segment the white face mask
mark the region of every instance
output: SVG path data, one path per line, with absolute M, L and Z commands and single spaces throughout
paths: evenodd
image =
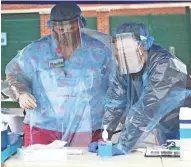
M 141 46 L 135 38 L 133 34 L 131 33 L 123 33 L 117 35 L 115 41 L 115 55 L 119 64 L 119 66 L 121 74 L 128 74 L 140 72 L 143 67 L 144 63 L 143 56 L 143 50 L 141 50 Z

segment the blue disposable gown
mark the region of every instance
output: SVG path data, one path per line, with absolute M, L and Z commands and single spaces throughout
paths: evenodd
M 81 29 L 81 41 L 82 47 L 77 48 L 69 59 L 65 61 L 64 67 L 58 68 L 49 68 L 49 61 L 51 60 L 60 58 L 62 55 L 56 52 L 57 48 L 56 42 L 51 35 L 46 36 L 32 43 L 22 50 L 6 67 L 6 72 L 7 80 L 16 94 L 18 95 L 25 92 L 30 93 L 36 98 L 37 104 L 36 109 L 26 110 L 26 116 L 24 122 L 32 127 L 36 127 L 44 129 L 62 132 L 63 134 L 61 139 L 67 141 L 69 145 L 75 145 L 75 142 L 84 140 L 86 146 L 91 142 L 92 132 L 101 128 L 104 113 L 103 106 L 103 102 L 109 83 L 109 76 L 115 68 L 115 64 L 112 57 L 111 49 L 108 43 L 107 47 L 101 40 L 102 38 L 109 39 L 109 36 L 94 31 L 93 37 Z M 79 133 L 89 134 L 82 139 L 78 138 Z
M 158 129 L 164 133 L 161 134 L 163 137 L 165 133 L 170 133 L 175 130 L 176 132 L 178 131 L 177 126 L 175 128 L 173 125 L 174 119 L 178 125 L 178 119 L 176 109 L 182 105 L 185 98 L 190 92 L 186 91 L 187 73 L 186 66 L 179 60 L 175 56 L 171 55 L 168 51 L 161 47 L 154 44 L 148 51 L 146 64 L 141 72 L 135 76 L 129 75 L 121 75 L 117 71 L 115 76 L 112 80 L 112 84 L 108 90 L 105 100 L 105 114 L 103 124 L 108 125 L 108 130 L 113 132 L 122 118 L 126 117 L 125 130 L 121 134 L 119 138 L 119 143 L 115 146 L 126 154 L 132 150 L 135 146 L 144 140 L 150 132 L 152 132 L 154 128 Z M 160 144 L 165 143 L 164 138 L 161 138 Z M 172 116 L 174 112 L 176 116 Z M 172 115 L 168 114 L 172 112 Z M 168 117 L 167 119 L 162 119 Z

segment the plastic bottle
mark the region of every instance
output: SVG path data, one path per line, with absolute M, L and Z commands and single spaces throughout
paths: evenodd
M 108 139 L 107 125 L 104 125 L 104 131 L 102 133 L 102 140 L 99 140 L 98 145 L 98 156 L 99 156 L 103 159 L 107 158 L 112 157 L 112 142 L 109 140 Z
M 180 108 L 179 118 L 180 122 L 180 156 L 181 160 L 190 160 L 191 162 L 191 108 L 181 107 L 183 108 Z
M 104 142 L 105 140 L 105 143 L 108 139 L 107 125 L 104 125 L 104 131 L 102 133 L 102 138 Z

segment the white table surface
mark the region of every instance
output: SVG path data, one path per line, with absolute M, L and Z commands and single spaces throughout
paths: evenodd
M 191 167 L 191 161 L 181 161 L 180 158 L 162 158 L 162 162 L 164 167 Z
M 17 154 L 10 158 L 4 163 L 4 167 L 163 167 L 161 158 L 145 158 L 143 153 L 137 152 L 127 155 L 112 157 L 112 158 L 106 161 L 100 160 L 98 156 L 97 155 L 93 153 L 89 153 L 86 148 L 81 148 L 85 151 L 83 155 L 70 155 L 68 156 L 66 161 L 58 161 L 30 162 L 26 162 L 18 158 Z

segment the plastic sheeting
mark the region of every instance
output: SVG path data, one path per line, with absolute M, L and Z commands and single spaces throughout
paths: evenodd
M 186 98 L 185 102 L 184 107 L 190 107 L 191 109 L 191 94 L 190 96 Z M 187 83 L 187 89 L 191 91 L 191 73 L 188 74 Z
M 50 61 L 54 63 L 54 59 L 58 64 L 57 59 L 63 58 L 57 47 L 55 39 L 50 35 L 47 36 L 32 43 L 25 48 L 6 66 L 6 73 L 9 84 L 18 98 L 21 93 L 31 93 L 36 99 L 37 103 L 37 107 L 31 110 L 26 110 L 26 116 L 24 122 L 25 124 L 29 124 L 31 130 L 36 127 L 44 129 L 58 132 L 58 140 L 65 140 L 69 146 L 86 146 L 91 142 L 92 134 L 95 130 L 101 129 L 102 121 L 104 113 L 103 106 L 104 97 L 109 85 L 109 76 L 115 68 L 115 64 L 112 57 L 111 48 L 108 48 L 109 44 L 105 45 L 101 40 L 102 33 L 94 33 L 94 37 L 87 34 L 85 29 L 80 29 L 81 37 L 81 47 L 76 48 L 69 59 L 64 60 L 64 66 L 59 66 L 54 68 L 50 68 Z M 32 134 L 31 136 L 31 144 L 34 143 Z
M 178 121 L 178 117 L 172 115 L 175 113 L 173 111 L 184 104 L 185 97 L 191 95 L 190 91 L 186 90 L 187 74 L 186 66 L 179 60 L 162 47 L 154 44 L 148 51 L 147 57 L 147 61 L 142 71 L 139 73 L 131 75 L 120 75 L 118 71 L 112 80 L 112 84 L 107 93 L 105 100 L 105 114 L 103 124 L 108 125 L 108 130 L 115 131 L 118 124 L 124 117 L 126 117 L 125 130 L 121 133 L 118 144 L 115 146 L 125 154 L 131 151 L 136 145 L 140 143 L 152 132 L 160 132 L 160 135 L 155 134 L 160 145 L 164 142 L 164 138 L 171 133 L 178 132 L 178 127 L 172 127 L 174 120 Z M 163 137 L 162 140 L 159 136 Z
M 9 85 L 7 81 L 5 81 L 1 80 L 1 92 L 8 97 L 9 97 L 13 100 L 16 100 L 16 97 L 13 91 Z

